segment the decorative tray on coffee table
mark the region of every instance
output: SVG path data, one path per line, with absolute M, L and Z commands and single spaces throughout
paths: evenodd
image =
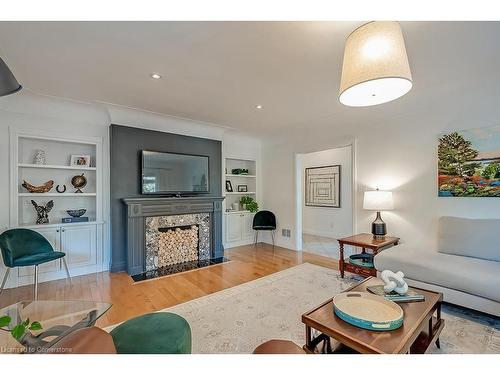
M 402 308 L 395 303 L 387 300 L 385 298 L 364 292 L 347 292 L 336 295 L 333 299 L 334 313 L 341 319 L 348 323 L 361 328 L 376 331 L 388 331 L 397 329 L 402 326 L 404 314 Z

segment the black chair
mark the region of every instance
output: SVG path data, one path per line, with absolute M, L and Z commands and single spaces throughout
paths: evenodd
M 275 238 L 274 234 L 276 229 L 276 218 L 274 214 L 270 211 L 260 211 L 255 214 L 253 221 L 253 230 L 255 230 L 255 245 L 258 241 L 258 234 L 260 230 L 271 231 L 273 246 L 273 250 L 275 243 Z

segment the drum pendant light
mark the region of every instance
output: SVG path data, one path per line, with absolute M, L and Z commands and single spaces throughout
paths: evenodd
M 339 99 L 341 103 L 347 106 L 359 107 L 370 106 L 385 103 L 396 99 L 406 94 L 412 87 L 412 78 L 401 27 L 398 22 L 384 21 L 375 21 L 363 25 L 351 33 L 346 40 L 343 63 Z
M 22 86 L 18 82 L 14 76 L 9 68 L 0 57 L 0 97 L 2 96 L 9 95 L 21 90 Z

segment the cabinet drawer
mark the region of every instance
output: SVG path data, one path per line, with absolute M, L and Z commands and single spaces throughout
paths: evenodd
M 372 268 L 368 268 L 362 267 L 348 263 L 344 264 L 345 271 L 355 273 L 364 276 L 368 277 L 369 276 L 376 276 L 376 269 Z

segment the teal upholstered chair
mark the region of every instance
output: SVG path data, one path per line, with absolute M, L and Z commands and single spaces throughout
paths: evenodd
M 267 211 L 263 210 L 265 211 L 260 211 L 256 213 L 253 219 L 253 228 L 255 231 L 255 245 L 258 241 L 258 234 L 260 230 L 271 231 L 273 247 L 274 250 L 275 238 L 274 233 L 276 229 L 276 217 L 271 211 Z
M 0 288 L 0 293 L 2 292 L 9 275 L 11 268 L 30 266 L 35 266 L 34 281 L 34 300 L 38 299 L 38 265 L 58 259 L 62 259 L 68 279 L 70 279 L 69 271 L 66 262 L 64 252 L 54 251 L 51 245 L 42 235 L 35 231 L 28 229 L 11 229 L 0 234 L 0 248 L 2 255 L 3 261 L 7 269 Z
M 131 319 L 114 328 L 110 333 L 113 339 L 116 350 L 118 354 L 191 354 L 191 330 L 187 321 L 182 317 L 173 313 L 163 312 L 147 314 Z

